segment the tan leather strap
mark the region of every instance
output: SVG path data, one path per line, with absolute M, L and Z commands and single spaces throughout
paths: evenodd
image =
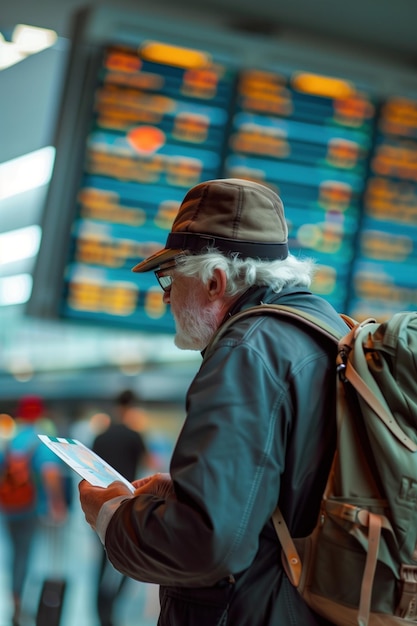
M 360 395 L 392 433 L 400 442 L 412 452 L 417 451 L 417 446 L 405 433 L 400 427 L 392 415 L 386 410 L 370 388 L 360 376 L 355 369 L 352 364 L 348 361 L 346 365 L 345 376 Z
M 350 504 L 334 500 L 326 500 L 325 507 L 326 512 L 333 516 L 335 516 L 354 524 L 359 524 L 363 526 L 369 526 L 369 512 L 367 509 Z M 379 516 L 381 520 L 381 527 L 391 532 L 394 537 L 395 537 L 394 531 L 390 522 L 386 516 Z
M 364 572 L 362 582 L 359 608 L 358 615 L 358 622 L 359 626 L 367 626 L 368 624 L 371 607 L 372 590 L 376 568 L 381 533 L 382 521 L 379 515 L 368 513 L 368 548 Z
M 287 563 L 287 574 L 292 584 L 296 587 L 298 587 L 300 581 L 302 568 L 302 563 L 285 521 L 278 506 L 272 516 L 272 520 L 283 550 Z
M 374 384 L 371 376 L 368 384 L 355 368 L 349 357 L 349 355 L 355 343 L 365 343 L 363 337 L 367 340 L 372 333 L 378 328 L 379 324 L 372 319 L 368 319 L 350 330 L 346 335 L 339 340 L 338 349 L 338 354 L 336 360 L 339 368 L 343 368 L 344 379 L 347 379 L 357 392 L 385 425 L 400 442 L 412 452 L 417 452 L 417 446 L 411 438 L 402 430 L 392 414 L 376 382 Z M 355 353 L 361 367 L 359 369 L 363 367 L 364 371 L 368 371 L 368 367 L 363 352 L 358 349 Z

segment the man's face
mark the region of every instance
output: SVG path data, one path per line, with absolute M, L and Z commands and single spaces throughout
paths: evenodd
M 174 272 L 174 278 L 170 291 L 164 295 L 164 301 L 170 304 L 176 327 L 175 344 L 179 349 L 202 350 L 206 347 L 218 326 L 218 304 L 209 300 L 207 296 L 207 291 L 200 281 L 195 278 L 182 276 Z

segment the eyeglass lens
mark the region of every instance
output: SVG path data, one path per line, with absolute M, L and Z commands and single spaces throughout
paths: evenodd
M 160 285 L 164 291 L 168 291 L 171 287 L 172 283 L 172 276 L 170 275 L 158 276 L 157 274 L 157 278 Z
M 157 279 L 161 287 L 165 291 L 169 291 L 171 287 L 173 280 L 172 275 L 167 274 L 163 274 L 163 273 L 176 267 L 176 264 L 174 264 L 169 266 L 162 269 L 157 270 L 154 272 Z

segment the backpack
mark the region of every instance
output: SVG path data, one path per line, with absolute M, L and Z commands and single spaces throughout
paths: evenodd
M 5 452 L 5 457 L 0 469 L 0 511 L 5 514 L 17 514 L 27 512 L 35 509 L 37 490 L 32 468 L 32 461 L 33 451 L 15 451 L 7 448 Z
M 337 441 L 333 463 L 322 499 L 320 513 L 313 532 L 306 538 L 292 538 L 278 506 L 272 517 L 282 548 L 282 560 L 290 580 L 310 607 L 318 614 L 338 626 L 384 626 L 417 623 L 417 312 L 400 312 L 381 324 L 371 318 L 359 324 L 347 316 L 341 315 L 347 324 L 347 332 L 344 336 L 310 314 L 285 306 L 263 304 L 238 313 L 222 326 L 215 340 L 239 317 L 268 314 L 283 315 L 320 333 L 338 347 L 335 366 Z

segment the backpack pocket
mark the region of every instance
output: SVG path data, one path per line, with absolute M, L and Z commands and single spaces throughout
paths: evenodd
M 393 616 L 398 599 L 397 578 L 389 557 L 389 543 L 393 541 L 389 523 L 383 514 L 385 503 L 375 500 L 371 506 L 369 500 L 356 502 L 357 506 L 345 503 L 342 499 L 332 498 L 325 502 L 325 510 L 320 523 L 309 537 L 294 540 L 303 565 L 302 574 L 298 590 L 312 608 L 337 624 L 358 624 L 358 609 L 363 601 L 363 578 L 368 576 L 367 559 L 369 544 L 375 540 L 372 536 L 372 519 L 376 519 L 381 526 L 375 557 L 375 569 L 371 583 L 370 612 L 377 614 L 387 614 L 394 624 L 403 622 Z M 334 606 L 335 614 L 331 614 Z M 351 613 L 352 621 L 348 621 Z

